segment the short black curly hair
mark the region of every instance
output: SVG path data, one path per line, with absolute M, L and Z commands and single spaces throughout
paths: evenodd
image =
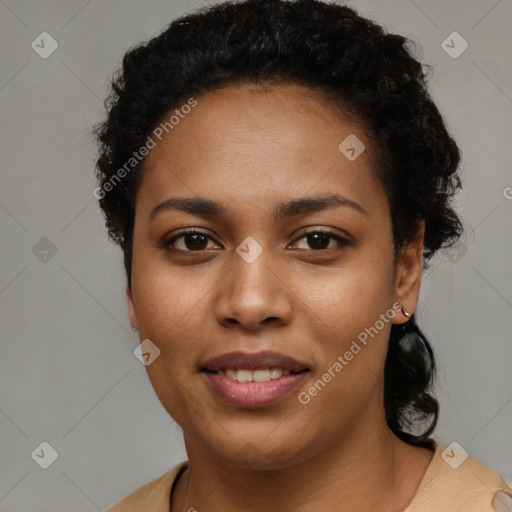
M 352 8 L 338 3 L 326 3 L 320 0 L 247 0 L 239 2 L 228 1 L 205 8 L 176 19 L 157 36 L 127 51 L 120 70 L 112 77 L 110 94 L 105 103 L 109 116 L 93 130 L 100 150 L 95 173 L 100 186 L 96 189 L 111 240 L 122 247 L 129 288 L 131 284 L 132 241 L 135 213 L 135 197 L 143 170 L 143 158 L 119 179 L 119 172 L 168 113 L 192 97 L 228 86 L 246 84 L 298 84 L 317 90 L 332 101 L 333 108 L 338 107 L 362 121 L 368 130 L 376 158 L 373 164 L 375 173 L 383 185 L 390 207 L 395 253 L 415 236 L 419 220 L 425 220 L 424 249 L 425 266 L 435 252 L 454 243 L 463 232 L 461 221 L 450 204 L 461 184 L 458 169 L 462 153 L 448 132 L 427 88 L 429 66 L 418 61 L 412 54 L 413 41 L 400 35 L 389 33 L 377 23 L 362 17 Z M 413 315 L 405 326 L 393 324 L 385 369 L 385 405 L 388 425 L 397 436 L 410 444 L 433 448 L 432 434 L 438 419 L 438 403 L 430 393 L 435 371 L 434 357 L 428 341 L 417 325 Z M 409 431 L 419 423 L 426 427 L 418 435 Z

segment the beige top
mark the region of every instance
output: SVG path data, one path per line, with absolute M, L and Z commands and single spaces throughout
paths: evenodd
M 434 456 L 428 467 L 416 493 L 409 505 L 403 512 L 491 512 L 512 510 L 512 491 L 506 484 L 501 476 L 469 456 L 462 463 L 460 456 L 450 450 L 445 451 L 444 447 L 437 443 Z M 109 508 L 104 512 L 170 512 L 170 496 L 175 483 L 188 466 L 188 461 L 184 461 L 160 477 L 153 480 L 136 490 Z

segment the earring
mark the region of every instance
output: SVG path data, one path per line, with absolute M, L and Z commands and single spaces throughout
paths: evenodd
M 133 326 L 132 327 L 132 331 L 137 332 L 137 328 Z
M 404 306 L 402 304 L 401 309 L 402 313 L 408 318 L 412 317 L 411 316 L 410 314 Z

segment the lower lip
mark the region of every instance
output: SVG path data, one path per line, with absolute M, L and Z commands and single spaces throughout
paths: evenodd
M 278 402 L 293 393 L 300 385 L 308 373 L 306 370 L 304 373 L 292 374 L 275 379 L 263 382 L 241 382 L 231 379 L 224 375 L 206 372 L 202 372 L 211 387 L 223 401 L 231 405 L 244 408 L 258 408 L 268 406 Z

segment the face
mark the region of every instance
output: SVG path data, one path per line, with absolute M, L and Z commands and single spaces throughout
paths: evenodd
M 395 261 L 390 213 L 387 197 L 371 168 L 371 143 L 360 124 L 345 117 L 313 91 L 299 86 L 281 85 L 265 90 L 248 85 L 228 88 L 198 97 L 196 106 L 149 152 L 137 196 L 133 244 L 132 291 L 126 289 L 130 321 L 138 328 L 141 340 L 149 339 L 161 352 L 146 369 L 159 400 L 183 430 L 187 448 L 194 446 L 206 455 L 242 465 L 277 468 L 296 463 L 373 429 L 383 427 L 383 372 L 391 324 L 408 320 L 392 306 L 398 301 L 412 313 L 416 307 L 421 271 L 421 240 L 404 248 Z M 340 143 L 354 135 L 367 147 L 357 158 Z M 211 359 L 234 352 L 257 356 L 246 363 L 228 358 L 215 367 Z M 257 359 L 266 350 L 297 361 L 293 370 L 286 359 Z M 171 198 L 201 198 L 210 202 L 181 204 Z M 274 378 L 265 382 L 239 382 L 231 378 L 268 380 L 265 364 Z M 216 369 L 231 370 L 230 377 L 212 373 Z M 288 366 L 291 373 L 280 377 L 278 368 Z

